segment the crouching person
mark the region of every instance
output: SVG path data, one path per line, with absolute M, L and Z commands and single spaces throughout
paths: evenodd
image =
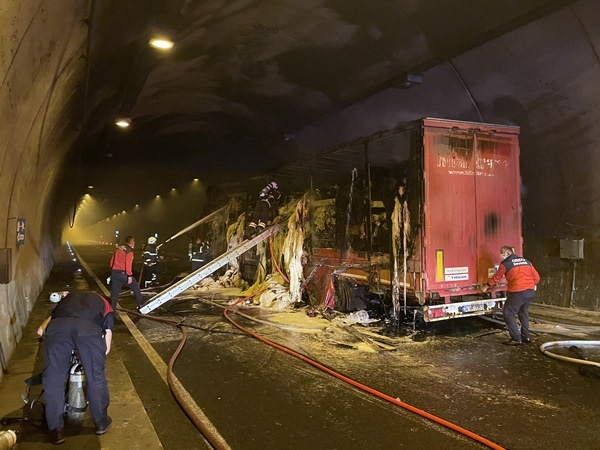
M 95 292 L 65 292 L 50 300 L 58 302 L 45 329 L 45 334 L 44 370 L 42 378 L 46 406 L 45 413 L 52 444 L 62 444 L 65 440 L 63 436 L 65 396 L 65 384 L 69 370 L 72 351 L 77 349 L 86 379 L 86 393 L 92 418 L 96 426 L 96 434 L 100 435 L 106 433 L 113 422 L 107 413 L 109 402 L 109 395 L 105 369 L 106 356 L 110 351 L 114 318 L 114 312 L 110 302 Z

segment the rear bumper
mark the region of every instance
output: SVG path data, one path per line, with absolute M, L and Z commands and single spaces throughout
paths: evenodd
M 423 306 L 424 321 L 429 322 L 438 321 L 472 316 L 489 314 L 501 311 L 506 300 L 506 297 L 500 298 L 486 299 L 464 302 L 442 304 Z

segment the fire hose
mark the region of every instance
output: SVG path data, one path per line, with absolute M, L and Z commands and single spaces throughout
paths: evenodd
M 567 341 L 555 341 L 543 343 L 540 347 L 540 351 L 545 355 L 556 359 L 579 364 L 600 367 L 600 362 L 592 361 L 584 359 L 568 357 L 554 353 L 549 349 L 560 347 L 569 348 L 573 346 L 578 347 L 600 347 L 600 341 L 572 340 Z
M 367 386 L 341 374 L 289 348 L 271 341 L 244 327 L 233 320 L 228 314 L 231 308 L 238 305 L 263 292 L 263 289 L 237 301 L 225 308 L 224 317 L 237 328 L 264 343 L 291 355 L 336 378 L 358 389 L 403 408 L 420 416 L 459 433 L 480 443 L 492 449 L 503 450 L 503 447 L 481 436 L 462 427 L 411 405 Z M 207 429 L 201 420 L 197 423 L 194 419 L 195 424 L 211 442 L 216 448 L 223 449 L 229 448 L 226 443 L 220 436 L 216 430 Z M 178 348 L 170 360 L 168 377 L 171 377 L 174 363 L 185 343 L 186 334 L 182 326 L 183 337 Z M 174 394 L 188 415 L 193 418 L 193 413 L 186 408 L 186 399 L 178 397 L 177 392 L 171 385 Z M 271 244 L 271 255 L 275 266 L 282 276 L 281 270 L 275 260 Z M 211 435 L 215 440 L 211 439 Z
M 244 327 L 236 322 L 228 315 L 228 311 L 232 308 L 263 292 L 261 290 L 234 303 L 225 308 L 224 315 L 229 322 L 239 329 L 260 341 L 272 347 L 282 351 L 303 361 L 334 377 L 351 385 L 356 388 L 396 405 L 436 423 L 451 429 L 484 445 L 495 450 L 505 450 L 503 447 L 479 435 L 451 422 L 445 420 L 425 411 L 399 400 L 358 382 L 335 371 L 314 360 L 311 359 L 289 348 L 271 341 Z

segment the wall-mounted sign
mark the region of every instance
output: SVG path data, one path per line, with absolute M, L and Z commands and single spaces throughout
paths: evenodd
M 26 219 L 22 218 L 17 218 L 17 223 L 16 221 L 17 226 L 16 235 L 16 241 L 17 245 L 22 245 L 25 243 L 26 225 Z

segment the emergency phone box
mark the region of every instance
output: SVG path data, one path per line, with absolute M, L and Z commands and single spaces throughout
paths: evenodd
M 567 259 L 575 260 L 579 260 L 584 259 L 584 239 L 560 239 L 560 258 Z

